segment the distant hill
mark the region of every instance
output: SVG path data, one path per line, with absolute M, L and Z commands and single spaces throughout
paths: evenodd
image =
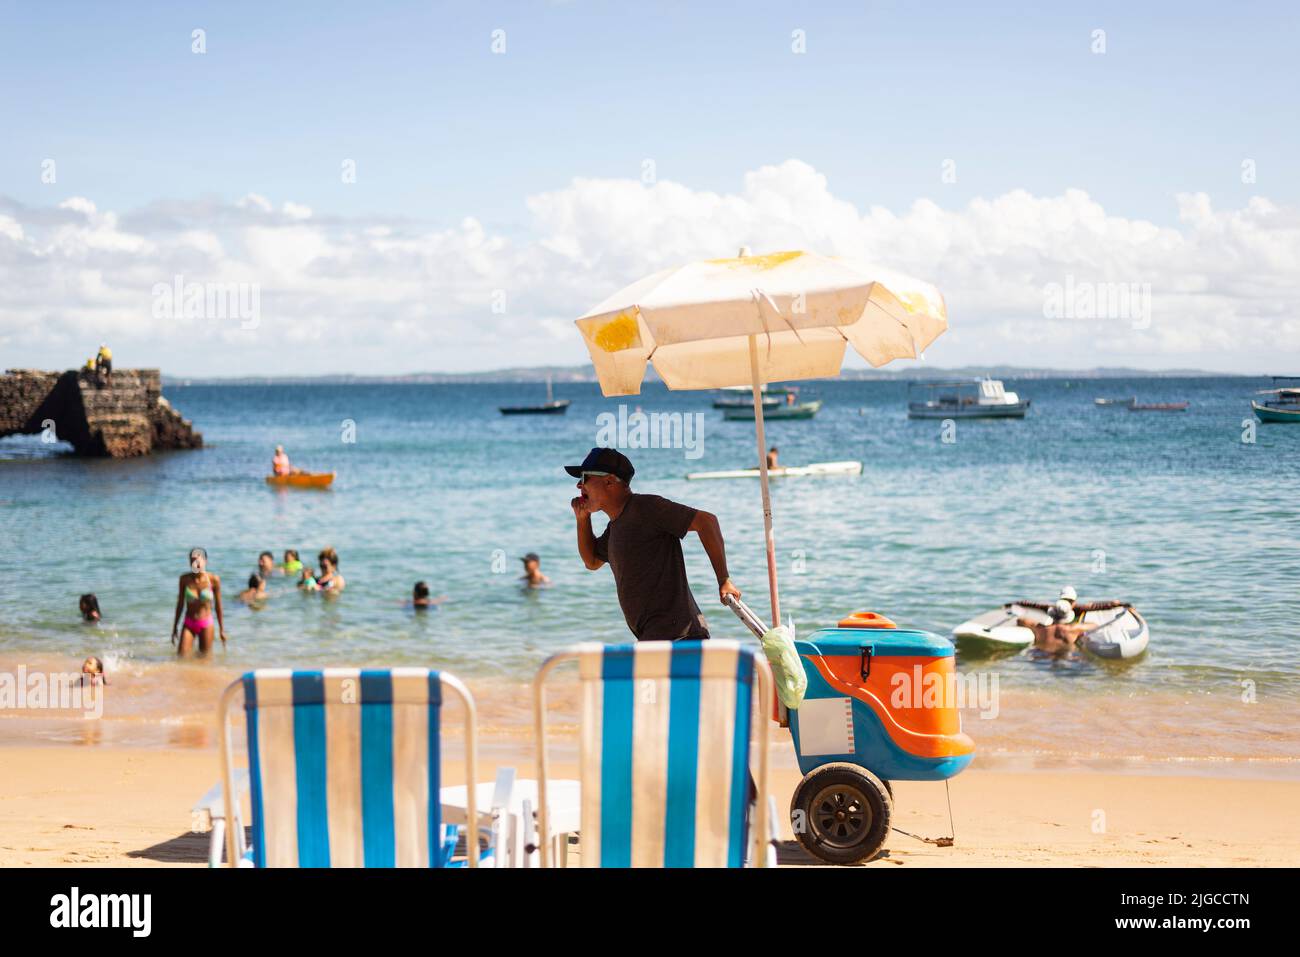
M 163 376 L 163 385 L 168 386 L 192 384 L 247 385 L 285 384 L 464 384 L 487 383 L 544 383 L 549 375 L 555 383 L 595 382 L 594 369 L 589 365 L 570 366 L 520 367 L 469 373 L 426 372 L 397 375 L 374 375 L 340 374 L 291 377 L 287 376 L 197 377 Z M 839 377 L 844 380 L 897 380 L 990 377 L 1006 380 L 1054 378 L 1086 379 L 1220 377 L 1250 377 L 1243 374 L 1213 372 L 1193 369 L 1151 370 L 1121 367 L 1102 367 L 1086 370 L 1075 370 L 1006 366 L 974 366 L 943 368 L 928 366 L 898 369 L 846 368 Z M 646 381 L 659 381 L 652 366 L 647 369 Z

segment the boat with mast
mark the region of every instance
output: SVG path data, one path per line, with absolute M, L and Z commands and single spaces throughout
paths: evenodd
M 548 374 L 546 381 L 547 389 L 547 399 L 545 403 L 540 405 L 520 406 L 507 406 L 499 407 L 499 411 L 504 415 L 543 414 L 563 414 L 570 404 L 570 400 L 565 399 L 559 400 L 554 399 L 551 378 Z

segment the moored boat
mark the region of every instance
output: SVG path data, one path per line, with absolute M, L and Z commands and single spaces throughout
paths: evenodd
M 1181 402 L 1167 403 L 1138 403 L 1135 401 L 1130 403 L 1127 407 L 1129 411 L 1138 412 L 1179 412 L 1186 411 L 1190 403 L 1185 401 Z
M 780 405 L 770 409 L 764 408 L 764 421 L 810 419 L 819 411 L 823 404 L 822 399 L 792 404 Z M 755 417 L 752 403 L 746 406 L 728 407 L 723 409 L 724 421 L 743 420 L 753 421 Z
M 551 377 L 547 376 L 547 402 L 537 405 L 505 406 L 498 408 L 502 415 L 507 415 L 563 414 L 570 404 L 570 400 L 557 400 L 553 397 Z
M 1030 405 L 1030 400 L 1020 400 L 1018 393 L 1005 391 L 1002 381 L 987 378 L 979 379 L 930 382 L 919 381 L 909 383 L 909 396 L 917 389 L 935 390 L 937 394 L 923 401 L 908 401 L 908 417 L 918 419 L 997 418 L 1024 418 Z
M 1272 379 L 1274 388 L 1263 391 L 1259 394 L 1273 397 L 1263 402 L 1252 400 L 1251 405 L 1257 419 L 1265 423 L 1300 423 L 1300 376 L 1274 376 Z M 1289 382 L 1295 385 L 1278 385 Z

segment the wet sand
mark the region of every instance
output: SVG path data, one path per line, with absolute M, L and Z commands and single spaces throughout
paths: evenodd
M 866 867 L 1048 866 L 1116 867 L 1177 866 L 1295 866 L 1300 864 L 1300 780 L 1210 776 L 1199 773 L 1132 773 L 1074 768 L 1023 770 L 974 767 L 950 782 L 956 844 L 944 849 L 894 832 L 886 851 Z M 208 836 L 190 833 L 190 808 L 218 777 L 217 752 L 207 747 L 140 748 L 108 745 L 80 746 L 0 747 L 0 806 L 0 866 L 205 866 Z M 950 833 L 944 784 L 897 782 L 894 826 L 920 836 L 941 837 Z M 498 764 L 514 765 L 522 777 L 533 777 L 532 750 L 505 740 L 484 743 L 479 780 L 491 781 Z M 773 746 L 772 794 L 783 811 L 799 778 L 789 743 L 782 741 Z M 794 842 L 783 812 L 778 860 L 787 867 L 818 864 Z M 556 777 L 574 777 L 573 763 L 562 752 L 553 763 Z M 449 759 L 443 779 L 449 784 L 461 781 L 462 769 Z

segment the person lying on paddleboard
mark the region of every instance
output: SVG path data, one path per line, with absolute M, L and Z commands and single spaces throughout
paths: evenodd
M 1004 604 L 1003 608 L 1010 608 L 1013 604 L 1052 613 L 1052 609 L 1064 602 L 1069 605 L 1069 616 L 1065 623 L 1077 623 L 1084 613 L 1124 607 L 1130 607 L 1129 603 L 1120 601 L 1110 601 L 1079 603 L 1077 599 L 1077 593 L 1073 587 L 1067 585 L 1061 589 L 1057 602 L 1051 603 L 1024 601 Z
M 191 571 L 180 576 L 178 584 L 178 593 L 171 638 L 173 644 L 177 644 L 178 655 L 188 655 L 197 639 L 199 655 L 205 655 L 212 649 L 214 634 L 218 633 L 224 645 L 227 640 L 224 625 L 219 576 L 207 571 L 207 552 L 202 548 L 193 548 L 189 555 Z M 181 630 L 178 641 L 177 628 L 183 609 L 185 613 L 184 626 Z M 215 608 L 216 627 L 212 621 Z
M 1078 640 L 1096 625 L 1072 624 L 1066 620 L 1070 615 L 1068 603 L 1063 600 L 1047 609 L 1052 619 L 1051 623 L 1044 624 L 1032 619 L 1024 617 L 1017 619 L 1018 624 L 1031 630 L 1034 636 L 1033 649 L 1050 656 L 1063 657 L 1075 651 Z
M 576 519 L 578 551 L 587 569 L 595 571 L 608 563 L 614 576 L 617 594 L 627 625 L 638 640 L 708 639 L 708 626 L 690 590 L 680 541 L 688 532 L 696 532 L 712 564 L 718 584 L 719 599 L 725 604 L 727 596 L 741 597 L 741 593 L 728 576 L 724 540 L 716 516 L 654 495 L 634 493 L 629 486 L 635 471 L 630 461 L 615 449 L 593 448 L 581 465 L 564 467 L 567 473 L 577 478 L 580 494 L 570 502 Z M 591 525 L 592 512 L 603 511 L 610 519 L 601 536 L 596 536 Z

